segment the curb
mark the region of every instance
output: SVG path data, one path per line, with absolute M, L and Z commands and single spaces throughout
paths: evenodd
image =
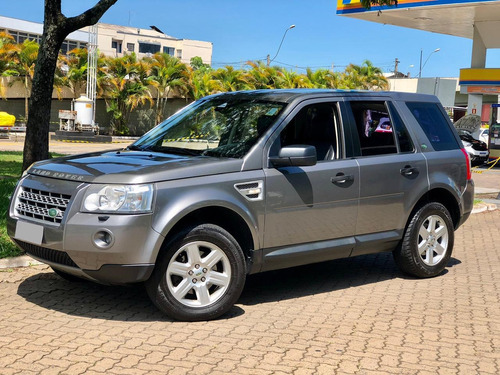
M 10 258 L 0 259 L 0 269 L 26 267 L 37 265 L 41 265 L 44 264 L 26 255 L 22 255 L 24 256 L 13 257 L 15 258 Z
M 493 211 L 497 209 L 498 208 L 496 204 L 490 203 L 480 203 L 476 205 L 475 205 L 471 213 L 471 214 L 475 214 L 484 212 L 489 211 Z

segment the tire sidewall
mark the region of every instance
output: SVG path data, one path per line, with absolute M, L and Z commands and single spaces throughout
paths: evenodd
M 158 260 L 157 265 L 150 280 L 146 283 L 148 293 L 157 307 L 176 320 L 195 321 L 215 319 L 229 310 L 239 298 L 244 286 L 246 275 L 246 268 L 243 253 L 237 241 L 225 230 L 217 226 L 209 224 L 202 224 L 188 229 L 179 234 L 168 243 Z M 214 244 L 222 250 L 228 258 L 231 269 L 231 275 L 230 282 L 223 296 L 210 305 L 202 307 L 193 307 L 184 305 L 171 294 L 167 284 L 166 272 L 171 259 L 182 246 L 195 241 L 202 241 Z
M 454 230 L 451 218 L 446 208 L 441 203 L 429 203 L 420 209 L 415 215 L 411 223 L 410 242 L 412 259 L 420 274 L 419 277 L 433 277 L 439 275 L 445 268 L 451 257 L 454 241 Z M 429 265 L 424 262 L 419 253 L 418 248 L 418 240 L 420 228 L 428 217 L 434 215 L 439 216 L 448 229 L 448 243 L 445 256 L 435 265 Z

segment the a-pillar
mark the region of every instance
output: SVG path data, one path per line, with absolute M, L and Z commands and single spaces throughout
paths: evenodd
M 486 62 L 486 54 L 487 50 L 478 29 L 474 24 L 473 42 L 471 64 L 471 69 L 478 68 L 485 68 Z M 482 94 L 468 94 L 468 102 L 467 113 L 470 114 L 474 113 L 481 116 L 482 110 L 482 106 L 483 98 Z

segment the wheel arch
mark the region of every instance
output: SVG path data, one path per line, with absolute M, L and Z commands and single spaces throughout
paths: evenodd
M 195 226 L 201 224 L 211 224 L 216 225 L 224 229 L 233 236 L 240 246 L 245 256 L 247 265 L 247 270 L 250 270 L 253 256 L 253 250 L 258 249 L 259 245 L 256 228 L 251 225 L 243 216 L 234 209 L 219 205 L 209 205 L 211 206 L 198 207 L 195 209 L 184 213 L 178 216 L 168 229 L 159 252 L 161 252 L 164 244 L 168 243 L 180 232 L 185 228 Z
M 440 203 L 447 209 L 450 215 L 455 229 L 459 226 L 461 213 L 460 206 L 458 201 L 453 193 L 447 189 L 442 187 L 436 187 L 426 192 L 416 203 L 413 208 L 406 224 L 406 227 L 416 212 L 427 203 L 435 202 Z

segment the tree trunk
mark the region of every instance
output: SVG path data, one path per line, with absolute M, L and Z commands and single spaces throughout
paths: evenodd
M 32 163 L 49 158 L 49 135 L 50 115 L 54 78 L 58 55 L 62 43 L 68 34 L 83 27 L 95 24 L 101 17 L 117 0 L 100 0 L 94 7 L 75 17 L 67 18 L 61 12 L 61 0 L 45 0 L 44 28 L 35 69 L 29 106 L 26 136 L 23 158 L 23 170 L 27 169 Z
M 23 170 L 29 167 L 34 161 L 49 159 L 48 138 L 49 134 L 50 116 L 54 76 L 59 50 L 65 36 L 61 32 L 57 33 L 57 28 L 50 25 L 44 25 L 48 32 L 44 32 L 44 36 L 41 42 L 33 80 L 31 98 L 29 104 L 27 128 L 23 159 Z

